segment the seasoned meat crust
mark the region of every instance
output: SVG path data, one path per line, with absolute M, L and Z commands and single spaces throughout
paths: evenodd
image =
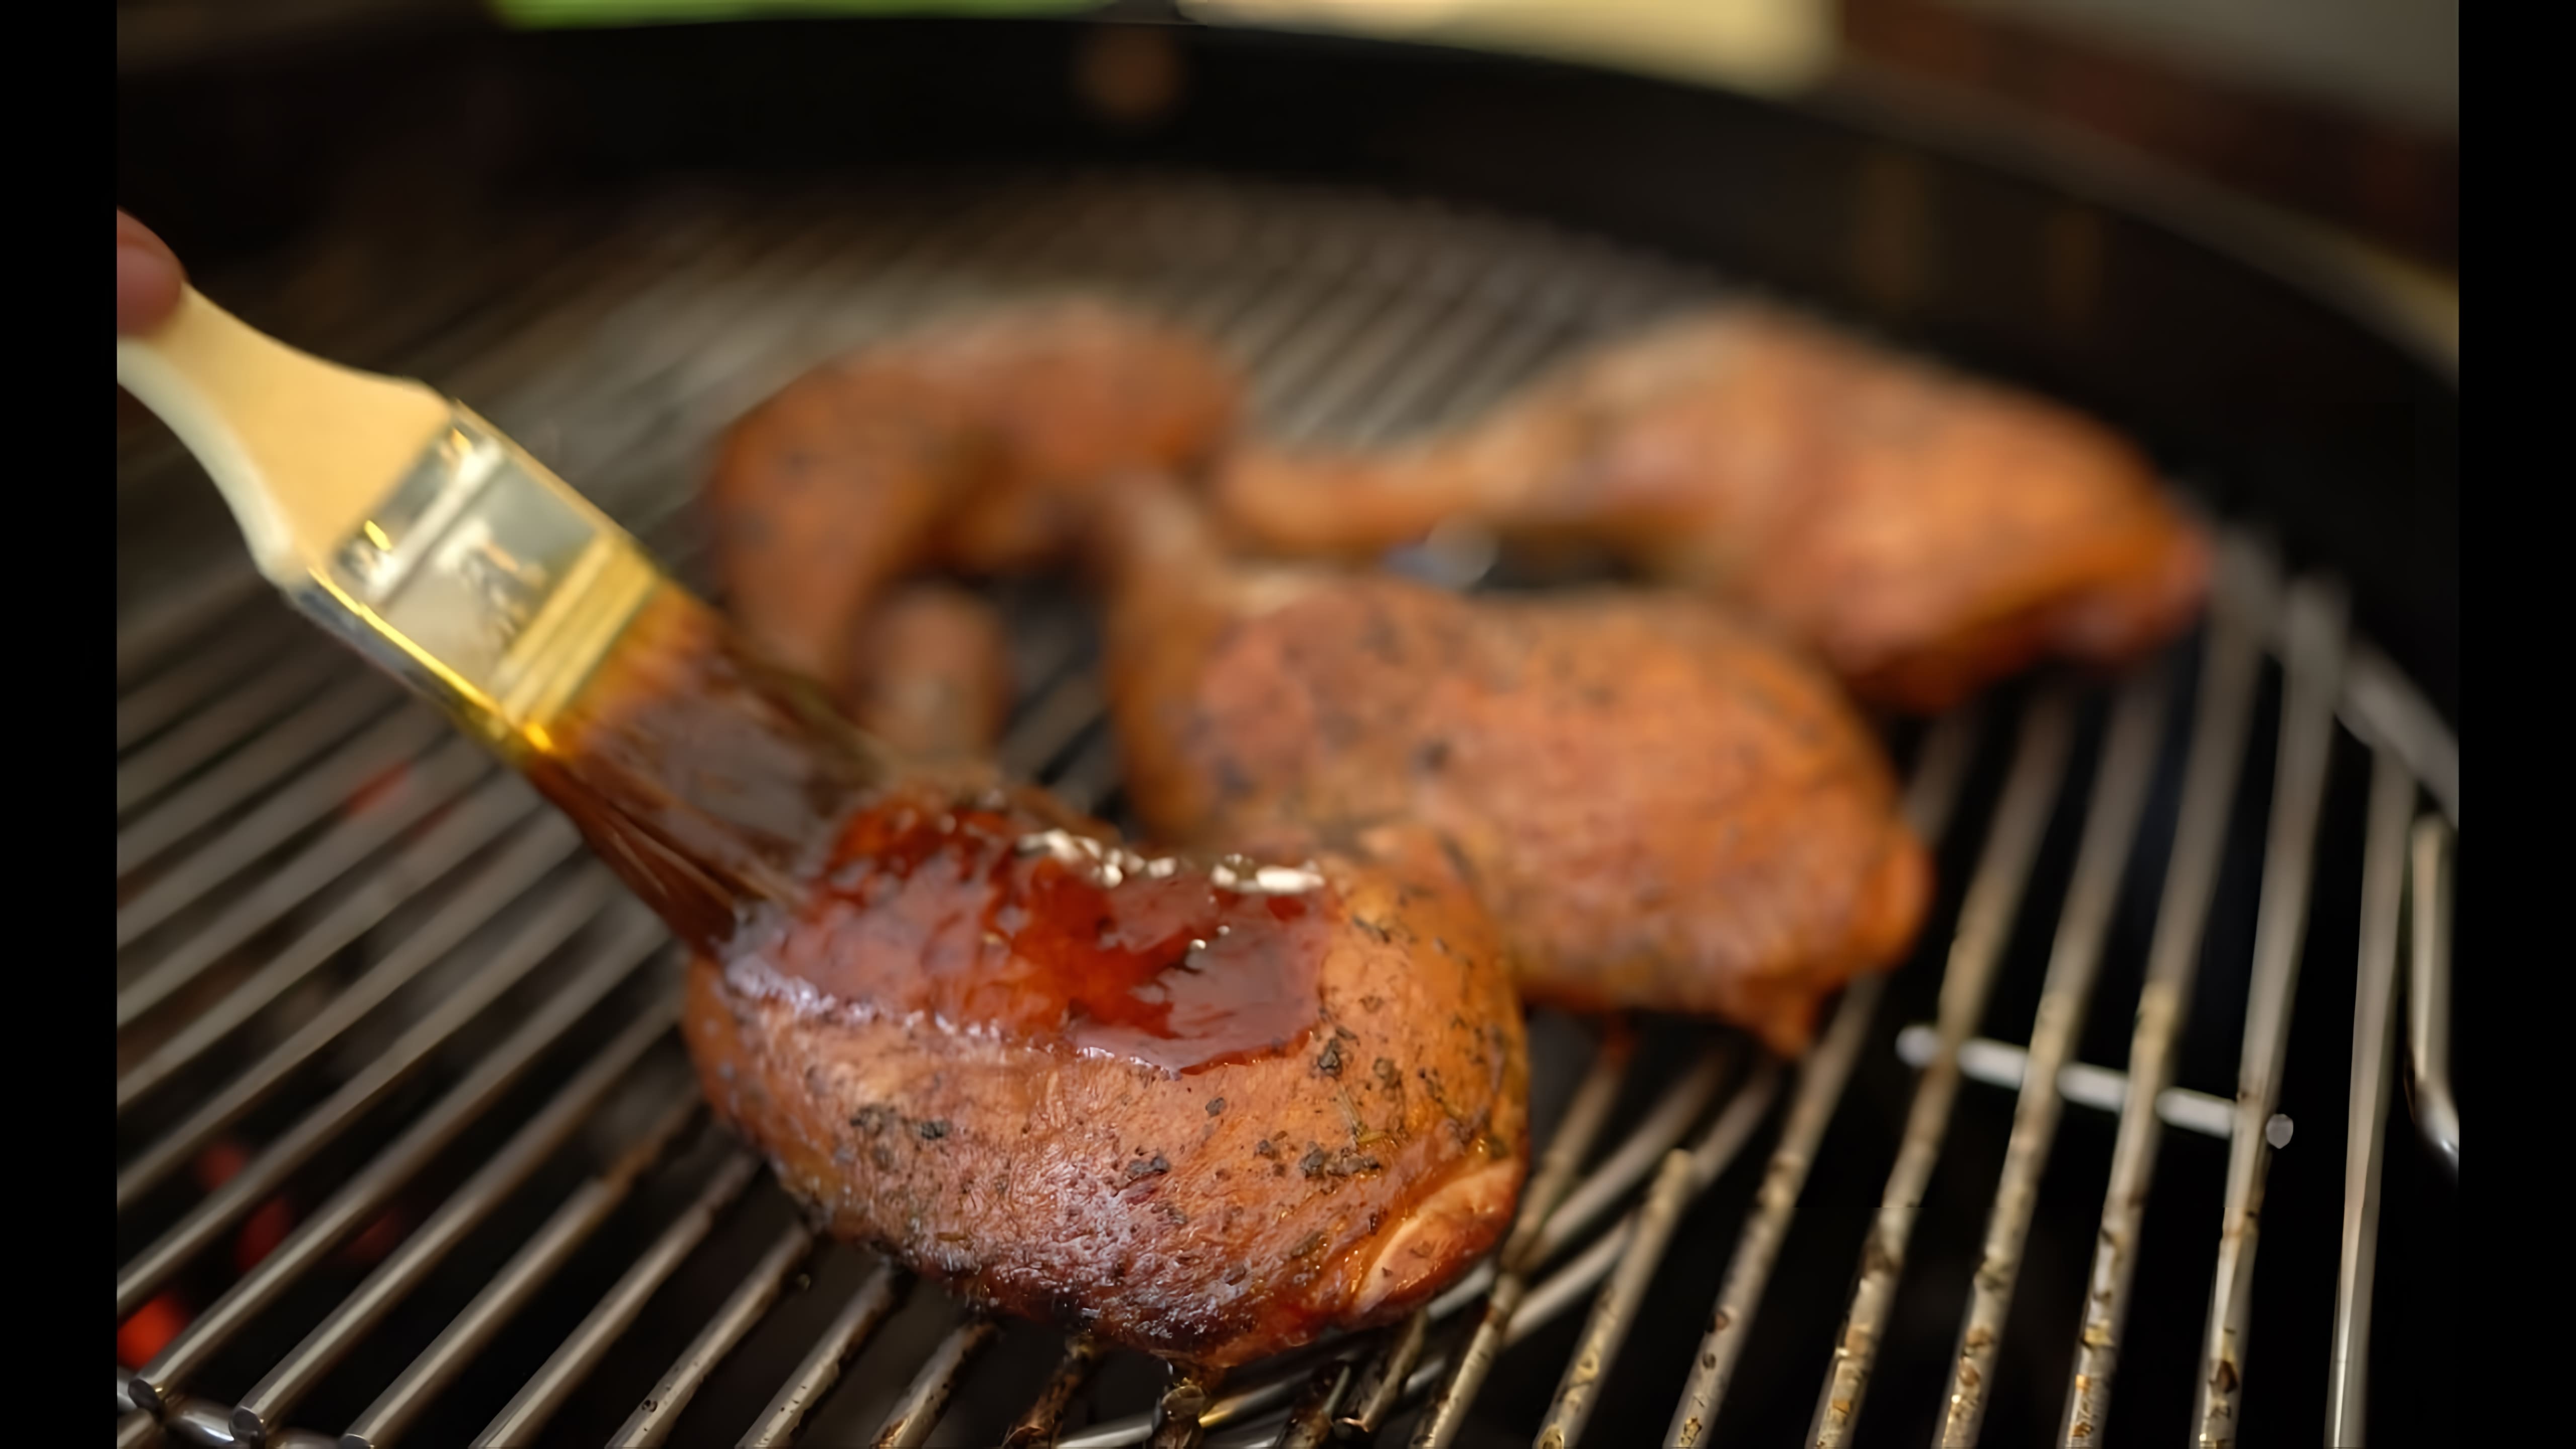
M 668 588 L 643 603 L 614 652 L 552 724 L 531 774 L 627 883 L 653 904 L 693 955 L 682 1024 L 709 1100 L 833 1233 L 867 1242 L 997 1308 L 1079 1327 L 1148 1351 L 1222 1367 L 1406 1312 L 1459 1275 L 1502 1234 L 1526 1163 L 1526 1058 L 1520 1015 L 1491 927 L 1432 842 L 1389 830 L 1362 839 L 1363 865 L 1280 831 L 1236 843 L 1250 856 L 1145 857 L 1042 791 L 1003 786 L 988 765 L 905 759 L 849 729 L 805 684 L 750 655 L 706 605 Z
M 1049 567 L 1072 534 L 1086 487 L 1121 467 L 1193 467 L 1229 432 L 1239 403 L 1239 382 L 1224 361 L 1193 336 L 1099 302 L 1075 299 L 997 309 L 863 349 L 808 372 L 737 421 L 723 439 L 703 496 L 713 525 L 715 563 L 731 611 L 754 644 L 775 661 L 852 698 L 857 641 L 889 587 L 905 575 L 932 569 L 975 575 Z
M 1578 1009 L 1637 1008 L 1719 1016 L 1752 1028 L 1785 1053 L 1803 1049 L 1819 1003 L 1857 973 L 1891 967 L 1911 944 L 1929 900 L 1929 855 L 1902 819 L 1895 779 L 1877 740 L 1828 678 L 1759 628 L 1703 600 L 1671 592 L 1607 590 L 1467 597 L 1389 577 L 1229 566 L 1209 550 L 1194 508 L 1173 489 L 1131 479 L 1099 535 L 1113 594 L 1105 665 L 1131 806 L 1157 838 L 1215 843 L 1297 821 L 1340 843 L 1383 821 L 1406 820 L 1435 834 L 1496 919 L 1526 999 Z
M 901 789 L 853 818 L 813 903 L 722 961 L 700 955 L 689 971 L 684 1029 L 709 1099 L 832 1233 L 871 1244 L 982 1303 L 1204 1366 L 1225 1367 L 1410 1312 L 1499 1241 L 1526 1167 L 1526 1060 L 1520 1017 L 1491 927 L 1429 843 L 1391 830 L 1370 838 L 1368 866 L 1326 853 L 1301 868 L 1143 858 L 1031 795 L 960 795 Z
M 1904 709 L 1934 712 L 2046 656 L 2116 665 L 2163 645 L 2198 615 L 2210 567 L 2206 539 L 2165 498 L 2144 456 L 2099 425 L 2040 399 L 1958 376 L 1767 308 L 1727 306 L 1589 352 L 1463 428 L 1391 449 L 1355 454 L 1243 446 L 1219 471 L 1219 508 L 1243 543 L 1282 553 L 1364 556 L 1421 539 L 1446 520 L 1478 524 L 1527 547 L 1580 545 L 1747 609 L 1820 656 L 1859 695 Z

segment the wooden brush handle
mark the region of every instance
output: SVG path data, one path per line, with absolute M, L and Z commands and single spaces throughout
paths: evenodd
M 281 587 L 298 587 L 361 527 L 386 493 L 451 425 L 452 404 L 425 385 L 350 370 L 300 352 L 239 321 L 189 287 L 168 321 L 152 335 L 118 339 L 118 382 L 167 424 L 210 474 L 233 513 L 262 572 Z

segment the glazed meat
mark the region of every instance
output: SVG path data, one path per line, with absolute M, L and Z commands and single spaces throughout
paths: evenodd
M 1526 998 L 1580 1009 L 1624 1007 L 1720 1016 L 1754 1029 L 1784 1054 L 1804 1047 L 1818 1003 L 1856 973 L 1890 966 L 1910 945 L 1928 901 L 1929 859 L 1901 817 L 1892 769 L 1832 681 L 1750 625 L 1690 595 L 1620 590 L 1464 597 L 1391 577 L 1229 567 L 1211 551 L 1204 521 L 1177 490 L 1136 483 L 1103 518 L 1100 561 L 1112 594 L 1105 665 L 1132 809 L 1157 838 L 1222 842 L 1289 820 L 1345 845 L 1381 822 L 1410 821 L 1435 833 L 1496 919 Z
M 908 762 L 852 731 L 805 686 L 740 650 L 706 607 L 670 590 L 645 605 L 612 657 L 560 716 L 528 772 L 693 951 L 683 1027 L 710 1101 L 834 1233 L 870 1243 L 987 1304 L 1218 1368 L 1409 1312 L 1489 1250 L 1505 1227 L 1526 1164 L 1525 1049 L 1517 1003 L 1490 924 L 1429 838 L 1395 828 L 1357 837 L 1358 862 L 1276 829 L 1244 837 L 1254 857 L 1144 858 L 1039 792 L 1002 788 L 983 766 Z
M 1085 485 L 1117 467 L 1185 468 L 1200 462 L 1232 426 L 1240 388 L 1225 363 L 1189 336 L 1094 302 L 1064 302 L 996 312 L 869 348 L 807 374 L 738 421 L 723 440 L 705 495 L 714 525 L 717 567 L 731 610 L 755 645 L 783 665 L 822 681 L 847 702 L 853 691 L 853 641 L 894 580 L 922 568 L 971 574 L 1046 567 L 1067 537 Z
M 862 624 L 850 668 L 852 717 L 863 730 L 901 752 L 921 758 L 980 759 L 988 754 L 998 739 L 1012 703 L 1007 633 L 995 608 L 971 592 L 945 583 L 923 582 L 901 586 Z
M 1651 575 L 1736 602 L 1816 652 L 1864 698 L 1933 712 L 2045 656 L 2114 664 L 2160 645 L 2189 624 L 2204 595 L 2208 560 L 2202 535 L 2164 497 L 2144 457 L 2098 426 L 2044 402 L 1940 372 L 1761 308 L 1729 308 L 1681 321 L 1582 358 L 1460 432 L 1364 456 L 1244 449 L 1222 470 L 1217 489 L 1228 523 L 1247 543 L 1292 554 L 1366 555 L 1421 539 L 1447 519 L 1476 524 L 1524 546 L 1602 549 Z
M 690 969 L 685 1029 L 711 1103 L 774 1162 L 781 1181 L 839 1235 L 873 1243 L 985 1304 L 1218 1369 L 1410 1312 L 1492 1246 L 1506 1225 L 1525 1165 L 1525 1057 L 1517 1009 L 1486 919 L 1435 867 L 1409 879 L 1327 858 L 1298 869 L 1147 859 L 1026 802 L 899 792 L 850 819 L 826 891 L 723 965 L 702 957 Z

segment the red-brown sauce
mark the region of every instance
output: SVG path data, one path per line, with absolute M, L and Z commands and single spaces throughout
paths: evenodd
M 736 980 L 755 985 L 764 975 L 818 993 L 826 1008 L 1125 1057 L 1178 1073 L 1296 1047 L 1312 1029 L 1336 901 L 1320 879 L 1261 882 L 1252 870 L 1178 859 L 1148 861 L 1109 844 L 1109 833 L 1032 792 L 1001 789 L 984 776 L 934 776 L 899 766 L 792 681 L 747 660 L 710 609 L 674 589 L 647 604 L 613 658 L 559 722 L 552 749 L 528 767 L 539 788 L 574 820 L 601 856 L 696 951 L 739 964 Z
M 1120 1055 L 1178 1072 L 1281 1050 L 1301 1042 L 1317 1018 L 1317 974 L 1330 932 L 1326 886 L 1269 893 L 1221 886 L 1206 868 L 1174 860 L 1153 863 L 1110 847 L 1093 859 L 1048 820 L 1012 808 L 964 808 L 931 792 L 902 791 L 851 816 L 806 906 L 746 954 L 836 1003 L 879 1015 L 927 1018 L 952 1029 Z

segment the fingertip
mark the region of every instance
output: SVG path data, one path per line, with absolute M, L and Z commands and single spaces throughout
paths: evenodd
M 140 222 L 120 211 L 118 215 L 118 334 L 125 335 L 151 331 L 177 307 L 184 285 L 184 272 L 170 248 Z

